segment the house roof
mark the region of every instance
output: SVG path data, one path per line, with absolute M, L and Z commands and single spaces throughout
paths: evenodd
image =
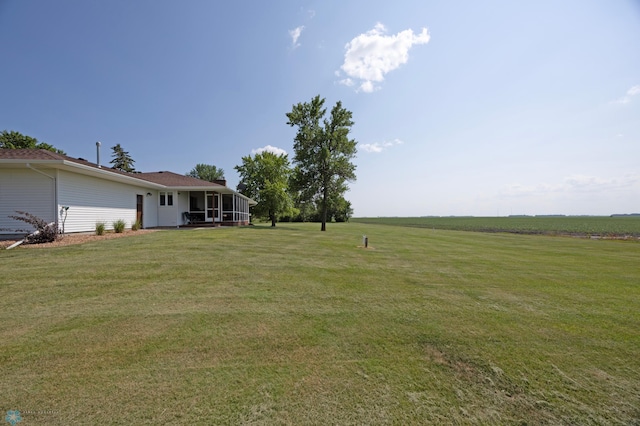
M 58 160 L 71 159 L 71 157 L 43 149 L 0 149 L 0 159 L 32 160 Z
M 42 149 L 0 149 L 0 164 L 26 165 L 35 164 L 44 165 L 52 167 L 61 167 L 68 166 L 79 172 L 104 178 L 157 189 L 164 188 L 170 189 L 185 190 L 196 187 L 201 190 L 207 189 L 227 193 L 232 193 L 249 198 L 223 185 L 167 171 L 138 173 L 125 172 L 96 164 L 81 158 L 76 158 Z M 251 205 L 255 204 L 254 200 L 249 199 Z
M 219 184 L 206 181 L 188 176 L 178 174 L 168 171 L 160 171 L 158 172 L 153 172 L 137 173 L 135 177 L 151 182 L 160 184 L 165 186 L 176 187 L 190 187 L 194 186 L 201 187 L 216 187 L 224 188 L 224 186 Z
M 6 160 L 10 163 L 41 162 L 64 162 L 73 163 L 105 172 L 122 176 L 135 177 L 135 174 L 114 169 L 108 166 L 101 166 L 96 163 L 93 163 L 82 158 L 76 158 L 43 149 L 0 149 L 0 164 Z

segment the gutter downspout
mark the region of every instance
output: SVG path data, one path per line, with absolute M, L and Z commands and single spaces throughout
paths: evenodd
M 26 163 L 26 167 L 32 170 L 49 178 L 53 180 L 54 201 L 53 212 L 55 220 L 56 228 L 57 232 L 59 232 L 59 215 L 57 209 L 58 203 L 58 199 L 57 180 L 55 176 L 51 176 L 44 172 L 33 167 L 30 163 Z

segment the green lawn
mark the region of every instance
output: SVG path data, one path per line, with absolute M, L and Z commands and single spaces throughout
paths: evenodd
M 528 234 L 571 235 L 611 237 L 640 237 L 640 216 L 524 216 L 512 216 L 508 217 L 387 217 L 365 218 L 353 218 L 352 222 L 360 223 L 390 225 L 408 227 L 421 227 L 425 228 L 488 232 L 504 232 Z
M 349 223 L 328 225 L 328 232 L 319 233 L 319 224 L 285 224 L 240 228 L 158 232 L 61 248 L 0 250 L 0 414 L 20 409 L 24 424 L 591 424 L 640 424 L 640 243 L 634 242 L 504 234 L 487 234 Z M 360 248 L 363 233 L 369 237 L 369 249 Z

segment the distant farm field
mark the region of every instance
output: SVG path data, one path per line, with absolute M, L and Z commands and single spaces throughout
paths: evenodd
M 18 409 L 24 424 L 368 424 L 640 424 L 640 243 L 628 241 L 456 231 L 353 223 L 331 224 L 323 234 L 317 224 L 280 224 L 274 230 L 268 226 L 164 231 L 62 247 L 0 250 L 0 413 Z M 364 234 L 369 237 L 369 249 L 361 247 Z
M 611 217 L 597 216 L 548 216 L 538 217 L 516 216 L 514 217 L 391 217 L 369 218 L 355 218 L 351 221 L 359 223 L 390 225 L 398 226 L 485 232 L 503 232 L 533 234 L 560 234 L 586 236 L 619 237 L 640 237 L 640 216 L 615 216 Z

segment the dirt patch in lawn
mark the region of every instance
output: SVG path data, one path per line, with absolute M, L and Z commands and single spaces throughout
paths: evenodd
M 141 235 L 157 231 L 155 230 L 141 230 L 135 231 L 127 230 L 121 233 L 108 232 L 101 236 L 95 235 L 95 233 L 86 233 L 68 234 L 61 236 L 55 241 L 50 243 L 36 244 L 23 244 L 15 248 L 44 248 L 57 247 L 84 243 L 93 241 L 97 241 Z M 5 249 L 14 243 L 20 240 L 0 240 L 0 249 Z

